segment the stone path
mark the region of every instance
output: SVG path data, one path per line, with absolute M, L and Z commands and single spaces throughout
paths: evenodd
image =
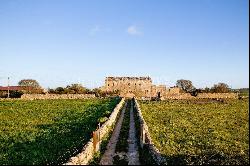
M 123 108 L 118 121 L 117 122 L 111 137 L 107 146 L 107 149 L 102 157 L 100 163 L 98 164 L 103 165 L 112 165 L 113 163 L 113 157 L 115 154 L 116 145 L 119 137 L 120 131 L 122 124 L 124 116 L 125 110 L 127 106 L 127 102 L 126 102 Z
M 139 159 L 139 155 L 137 142 L 136 135 L 135 124 L 134 119 L 133 104 L 131 101 L 130 114 L 130 122 L 129 137 L 128 142 L 129 146 L 128 153 L 128 158 L 129 160 L 128 165 L 140 165 Z
M 127 104 L 129 103 L 127 100 L 123 108 L 118 121 L 117 122 L 114 130 L 108 144 L 106 148 L 107 149 L 102 157 L 100 163 L 98 164 L 103 165 L 113 165 L 114 163 L 114 158 L 116 155 L 121 156 L 120 158 L 125 156 L 126 160 L 128 160 L 128 165 L 140 165 L 138 147 L 136 133 L 134 117 L 134 113 L 133 102 L 132 100 L 130 105 Z M 129 108 L 130 106 L 129 113 L 130 120 L 129 123 L 129 127 L 128 145 L 128 152 L 120 152 L 115 153 L 117 143 L 119 138 L 120 132 L 123 122 L 125 111 L 127 107 Z

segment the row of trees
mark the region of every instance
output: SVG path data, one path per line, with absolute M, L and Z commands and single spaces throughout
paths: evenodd
M 50 89 L 49 87 L 48 92 L 50 94 L 95 94 L 95 96 L 100 97 L 111 96 L 115 96 L 119 94 L 119 92 L 118 91 L 110 92 L 105 92 L 100 90 L 102 89 L 98 88 L 95 88 L 91 90 L 85 87 L 84 87 L 80 84 L 72 84 L 65 87 L 66 88 L 60 87 L 58 87 L 54 89 Z
M 66 88 L 62 87 L 58 87 L 54 89 L 49 88 L 48 91 L 48 93 L 55 94 L 84 94 L 92 92 L 90 91 L 92 90 L 85 88 L 87 87 L 84 87 L 80 84 L 72 84 L 65 87 Z
M 223 83 L 214 84 L 214 86 L 210 88 L 206 87 L 205 89 L 198 89 L 193 86 L 192 81 L 188 80 L 180 79 L 181 80 L 177 80 L 176 85 L 176 86 L 180 88 L 182 92 L 190 93 L 195 96 L 196 95 L 199 93 L 227 93 L 232 91 L 227 84 Z

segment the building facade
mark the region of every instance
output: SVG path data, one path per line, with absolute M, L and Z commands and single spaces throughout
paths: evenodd
M 160 86 L 153 85 L 152 80 L 150 77 L 106 77 L 105 81 L 105 85 L 101 88 L 102 91 L 111 92 L 116 92 L 120 95 L 118 96 L 127 97 L 134 97 L 132 96 L 141 97 L 164 97 L 167 93 L 171 92 L 172 93 L 178 93 L 178 90 L 175 88 L 174 92 L 171 88 L 168 88 L 164 85 L 158 85 Z

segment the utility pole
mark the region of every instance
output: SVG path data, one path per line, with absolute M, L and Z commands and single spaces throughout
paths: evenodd
M 9 97 L 9 76 L 8 78 L 8 99 Z

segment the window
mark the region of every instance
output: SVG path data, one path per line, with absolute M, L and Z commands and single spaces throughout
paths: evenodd
M 130 86 L 130 83 L 127 84 Z
M 109 84 L 108 85 L 109 87 Z

